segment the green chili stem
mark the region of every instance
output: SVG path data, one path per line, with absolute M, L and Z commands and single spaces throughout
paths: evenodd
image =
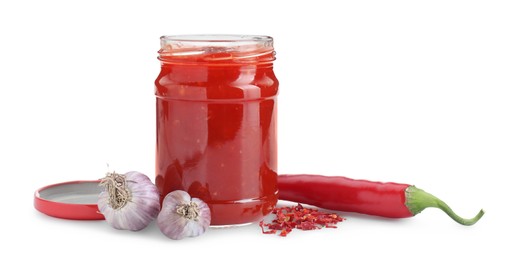
M 406 190 L 406 200 L 405 204 L 413 215 L 417 214 L 424 210 L 425 208 L 432 207 L 438 208 L 445 212 L 449 216 L 458 223 L 464 225 L 469 226 L 474 224 L 486 213 L 482 210 L 474 217 L 470 219 L 466 219 L 459 216 L 444 202 L 438 198 L 429 193 L 428 193 L 421 189 L 419 189 L 414 186 L 409 186 Z

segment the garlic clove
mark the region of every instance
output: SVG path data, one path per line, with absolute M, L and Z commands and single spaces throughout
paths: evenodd
M 101 180 L 101 185 L 105 186 L 105 190 L 99 194 L 98 206 L 99 210 L 104 216 L 107 222 L 113 227 L 117 229 L 136 231 L 140 230 L 148 226 L 151 221 L 156 218 L 160 210 L 159 197 L 159 193 L 156 187 L 145 174 L 133 171 L 124 174 L 108 173 L 106 177 Z
M 162 209 L 159 214 L 157 219 L 157 223 L 162 233 L 169 237 L 169 238 L 178 240 L 187 237 L 193 237 L 201 235 L 206 231 L 210 224 L 210 210 L 205 202 L 197 198 L 192 199 L 188 193 L 184 191 L 177 190 L 170 193 L 164 198 Z

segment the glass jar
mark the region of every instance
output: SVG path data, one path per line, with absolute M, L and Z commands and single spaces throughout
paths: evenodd
M 156 81 L 156 136 L 156 183 L 163 199 L 167 193 L 176 190 L 185 190 L 192 196 L 204 200 L 211 208 L 211 225 L 217 226 L 246 224 L 260 220 L 271 211 L 277 201 L 277 117 L 276 98 L 278 91 L 278 82 L 273 71 L 273 63 L 275 56 L 272 37 L 265 36 L 220 35 L 186 35 L 182 36 L 161 36 L 161 49 L 158 54 L 161 65 L 161 71 Z

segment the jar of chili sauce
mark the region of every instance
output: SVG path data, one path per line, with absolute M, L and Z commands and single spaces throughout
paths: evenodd
M 272 210 L 278 199 L 277 176 L 277 119 L 276 98 L 278 91 L 278 82 L 273 71 L 273 63 L 275 56 L 272 37 L 266 36 L 222 35 L 161 36 L 161 49 L 158 54 L 161 65 L 161 71 L 155 83 L 156 89 L 157 138 L 156 143 L 156 184 L 163 199 L 167 193 L 176 190 L 185 190 L 192 196 L 204 200 L 211 209 L 211 225 L 220 226 L 245 224 L 260 220 Z

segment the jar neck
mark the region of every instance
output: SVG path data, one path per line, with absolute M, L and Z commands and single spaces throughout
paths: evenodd
M 252 66 L 271 67 L 275 59 L 275 55 L 272 38 L 267 36 L 251 36 L 229 35 L 188 35 L 184 36 L 161 36 L 161 48 L 158 53 L 162 66 L 179 65 L 227 66 Z

